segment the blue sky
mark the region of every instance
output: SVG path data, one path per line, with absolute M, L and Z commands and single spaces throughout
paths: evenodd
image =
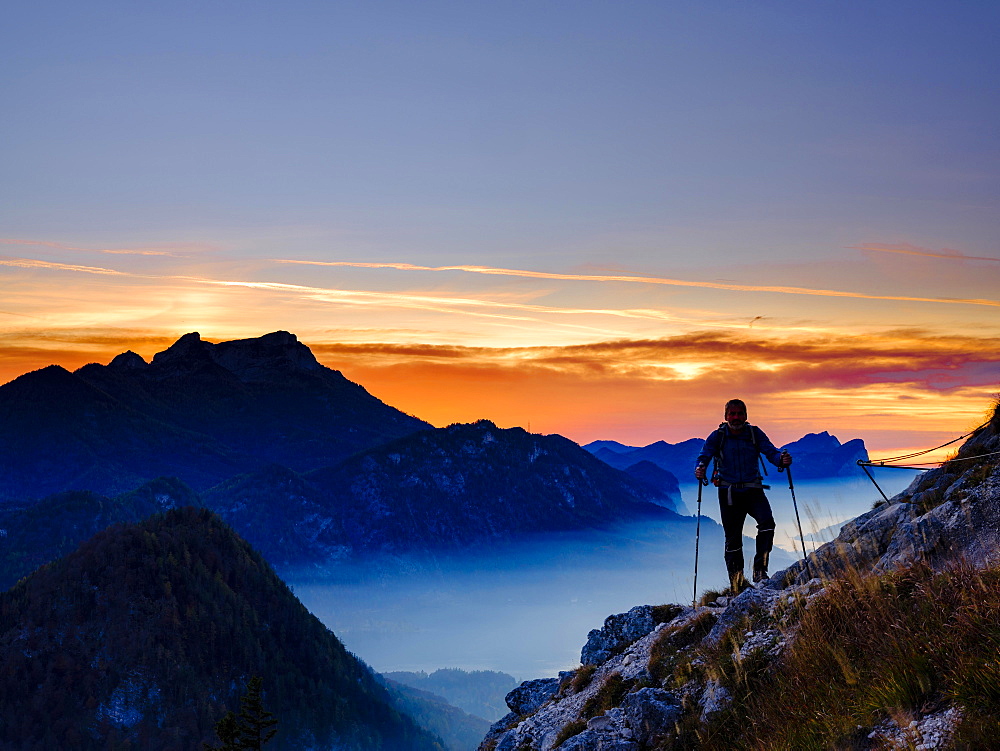
M 670 234 L 680 243 L 706 239 L 713 257 L 724 261 L 737 241 L 750 253 L 789 261 L 820 249 L 802 244 L 822 226 L 824 239 L 864 228 L 887 240 L 918 230 L 929 243 L 985 253 L 996 248 L 998 65 L 993 36 L 1000 9 L 992 3 L 50 3 L 10 7 L 2 57 L 7 105 L 3 220 L 27 230 L 160 233 L 211 232 L 228 237 L 265 228 L 306 226 L 319 234 L 358 231 L 371 243 L 406 243 L 421 253 L 457 255 L 574 254 L 597 235 Z M 629 255 L 643 262 L 652 249 L 637 238 Z
M 8 377 L 52 361 L 73 365 L 132 347 L 146 356 L 189 329 L 218 340 L 288 328 L 312 346 L 329 348 L 330 364 L 419 414 L 432 397 L 413 393 L 412 368 L 435 366 L 433 383 L 457 377 L 466 386 L 428 416 L 438 422 L 482 416 L 524 424 L 506 405 L 479 415 L 477 390 L 496 382 L 447 370 L 455 354 L 407 359 L 399 348 L 417 344 L 475 346 L 485 361 L 463 352 L 463 366 L 492 372 L 519 347 L 565 347 L 735 331 L 782 346 L 807 332 L 832 352 L 862 335 L 888 342 L 902 328 L 915 334 L 914 357 L 947 338 L 955 351 L 946 361 L 897 363 L 870 374 L 864 389 L 916 389 L 885 397 L 926 400 L 925 416 L 951 412 L 962 428 L 1000 379 L 996 358 L 954 359 L 963 352 L 996 351 L 1000 270 L 997 3 L 941 2 L 121 3 L 43 2 L 8 6 L 0 49 L 3 137 L 0 141 L 0 347 L 7 347 Z M 536 417 L 535 424 L 584 438 L 652 438 L 658 424 L 632 412 L 584 426 L 565 416 Z M 716 345 L 699 363 L 655 361 L 613 388 L 643 392 L 654 369 L 687 381 L 725 361 Z M 739 291 L 557 277 L 611 274 L 749 287 Z M 400 263 L 421 267 L 480 266 L 554 275 L 548 278 L 399 268 Z M 359 264 L 392 263 L 394 269 L 274 264 L 275 259 Z M 695 408 L 729 398 L 722 385 L 704 382 Z M 773 291 L 775 285 L 846 293 L 842 299 Z M 383 353 L 379 362 L 338 349 L 346 341 Z M 855 383 L 820 400 L 858 398 Z M 879 400 L 870 414 L 896 415 L 891 403 Z M 776 406 L 781 383 L 759 397 Z M 952 370 L 946 385 L 929 370 Z

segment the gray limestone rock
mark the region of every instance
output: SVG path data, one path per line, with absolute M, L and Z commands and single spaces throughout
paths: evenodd
M 862 538 L 867 538 L 872 548 L 883 548 L 899 525 L 916 517 L 918 512 L 914 504 L 901 502 L 883 505 L 849 522 L 843 526 L 837 540 L 842 542 L 853 543 Z
M 733 599 L 721 614 L 709 633 L 702 641 L 702 645 L 710 648 L 719 644 L 726 633 L 736 624 L 755 609 L 768 607 L 778 596 L 775 591 L 762 588 L 749 588 Z
M 788 584 L 801 584 L 815 577 L 832 578 L 851 568 L 862 570 L 873 570 L 878 562 L 883 559 L 900 530 L 917 518 L 919 511 L 916 505 L 904 502 L 892 502 L 872 510 L 845 524 L 836 539 L 825 544 L 809 555 L 809 571 L 801 560 L 771 579 L 779 585 L 768 587 L 779 589 Z
M 511 712 L 492 724 L 486 737 L 487 739 L 497 737 L 507 731 L 517 723 L 519 716 L 517 713 Z
M 559 678 L 549 678 L 526 681 L 506 695 L 505 700 L 512 712 L 521 716 L 533 713 L 546 702 L 555 695 L 559 687 Z
M 608 731 L 614 729 L 614 722 L 611 717 L 604 715 L 592 718 L 587 721 L 587 729 L 599 731 Z
M 534 744 L 526 746 L 523 738 L 511 733 L 500 737 L 495 747 L 494 751 L 524 751 L 525 748 L 537 748 Z
M 603 628 L 592 630 L 588 635 L 588 640 L 581 653 L 581 663 L 585 665 L 601 665 L 617 652 L 653 631 L 655 625 L 652 605 L 635 606 L 626 613 L 611 615 L 605 620 Z
M 723 686 L 717 681 L 710 679 L 706 683 L 701 699 L 702 712 L 700 716 L 700 721 L 705 724 L 716 714 L 728 708 L 732 701 L 732 696 L 728 689 Z
M 682 713 L 682 705 L 676 696 L 666 690 L 647 687 L 627 695 L 623 702 L 622 707 L 625 713 L 625 722 L 641 743 L 648 743 L 656 736 L 672 730 Z

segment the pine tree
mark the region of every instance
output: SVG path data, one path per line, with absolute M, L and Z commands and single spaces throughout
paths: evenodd
M 272 713 L 264 709 L 262 697 L 262 677 L 254 676 L 248 681 L 247 692 L 241 699 L 241 710 L 238 718 L 241 748 L 250 751 L 261 751 L 263 745 L 271 740 L 277 732 L 276 728 L 277 722 Z
M 231 710 L 220 720 L 216 723 L 215 727 L 216 733 L 222 744 L 221 746 L 216 746 L 204 744 L 205 751 L 239 751 L 244 747 L 239 742 L 240 730 L 237 717 Z
M 247 692 L 240 698 L 241 709 L 238 715 L 230 711 L 216 724 L 215 728 L 218 739 L 222 742 L 222 746 L 204 745 L 205 751 L 259 751 L 275 736 L 277 722 L 272 713 L 264 709 L 262 695 L 262 678 L 255 676 L 247 683 Z

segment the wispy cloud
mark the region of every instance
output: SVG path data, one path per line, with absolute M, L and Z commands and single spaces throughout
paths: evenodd
M 89 252 L 118 255 L 136 255 L 177 257 L 186 253 L 214 249 L 209 246 L 189 243 L 170 244 L 167 248 L 152 246 L 133 248 L 91 248 L 71 245 L 57 242 L 12 238 L 0 238 L 0 244 L 6 245 L 53 248 L 59 250 Z
M 187 275 L 147 274 L 128 272 L 102 267 L 62 263 L 37 259 L 0 257 L 0 266 L 106 275 L 128 278 L 199 285 L 233 289 L 239 288 L 307 298 L 320 303 L 405 309 L 454 315 L 459 314 L 471 317 L 534 323 L 542 316 L 561 318 L 592 316 L 666 323 L 690 324 L 694 322 L 672 312 L 647 308 L 593 308 L 561 307 L 483 298 L 329 288 L 272 281 L 229 280 Z M 622 335 L 621 331 L 586 323 L 556 321 L 551 325 L 592 332 L 603 337 Z M 720 327 L 741 326 L 745 324 L 720 320 L 714 324 Z
M 222 287 L 252 289 L 307 297 L 318 302 L 349 305 L 388 307 L 449 314 L 459 313 L 465 316 L 530 323 L 537 321 L 540 314 L 563 317 L 588 315 L 661 321 L 677 320 L 676 316 L 666 312 L 653 310 L 601 309 L 556 307 L 464 297 L 455 297 L 326 288 L 283 283 L 216 280 L 198 277 L 173 277 L 186 281 Z M 554 325 L 606 334 L 612 332 L 591 325 L 557 321 Z
M 788 286 L 752 285 L 618 274 L 577 274 L 546 272 L 472 265 L 424 266 L 405 263 L 376 263 L 343 261 L 331 262 L 284 259 L 271 259 L 273 263 L 337 267 L 388 269 L 407 271 L 436 272 L 456 271 L 479 274 L 565 281 L 635 283 L 733 291 L 752 292 L 905 302 L 971 305 L 1000 307 L 1000 301 L 987 299 L 882 295 L 876 295 L 850 291 Z
M 106 275 L 122 276 L 126 277 L 135 275 L 107 268 L 99 267 L 60 263 L 35 259 L 0 257 L 0 265 L 13 267 L 39 269 Z
M 973 256 L 964 254 L 959 251 L 950 249 L 943 249 L 936 251 L 907 244 L 892 245 L 874 244 L 864 244 L 849 247 L 853 249 L 875 252 L 901 254 L 933 258 L 966 261 L 983 261 L 1000 263 L 1000 257 Z

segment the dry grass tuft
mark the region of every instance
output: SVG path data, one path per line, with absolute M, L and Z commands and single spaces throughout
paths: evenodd
M 581 711 L 581 718 L 590 718 L 598 716 L 610 709 L 619 706 L 626 695 L 637 685 L 637 681 L 633 679 L 626 679 L 615 672 L 607 677 L 596 693 L 588 699 Z
M 571 693 L 575 694 L 580 692 L 587 688 L 597 670 L 597 666 L 591 664 L 584 665 L 575 671 L 569 686 Z
M 664 628 L 652 646 L 648 668 L 654 679 L 661 682 L 672 676 L 677 677 L 677 669 L 683 650 L 705 637 L 718 620 L 718 614 L 707 609 L 699 613 L 682 627 Z
M 711 604 L 723 597 L 727 595 L 728 590 L 724 589 L 720 590 L 709 589 L 704 592 L 698 601 L 698 606 L 706 606 Z
M 579 719 L 567 724 L 561 729 L 554 742 L 553 747 L 557 747 L 570 738 L 579 734 L 588 728 L 585 720 Z

